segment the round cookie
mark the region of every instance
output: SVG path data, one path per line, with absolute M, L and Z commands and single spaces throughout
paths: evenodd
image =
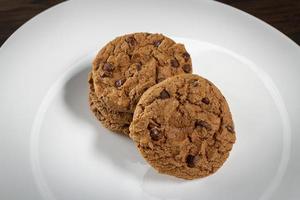
M 186 179 L 193 179 L 207 176 L 217 171 L 223 164 L 229 155 L 236 138 L 232 118 L 227 102 L 219 90 L 209 81 L 197 75 L 186 74 L 172 77 L 152 87 L 143 94 L 136 108 L 130 128 L 130 137 L 133 139 L 144 158 L 158 171 L 162 173 Z
M 161 34 L 138 33 L 118 37 L 110 42 L 102 48 L 96 57 L 93 63 L 92 73 L 92 77 L 94 81 L 95 93 L 98 98 L 101 98 L 104 103 L 112 110 L 120 112 L 129 112 L 133 113 L 136 105 L 140 97 L 148 88 L 169 77 L 180 74 L 192 72 L 191 58 L 182 44 L 177 44 L 172 40 Z

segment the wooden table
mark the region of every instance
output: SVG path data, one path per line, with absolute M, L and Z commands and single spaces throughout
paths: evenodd
M 298 44 L 300 44 L 300 0 L 219 0 L 219 1 L 232 6 L 238 8 L 255 16 L 270 24 L 285 34 L 293 40 Z M 2 45 L 5 41 L 14 31 L 31 18 L 46 9 L 58 3 L 62 2 L 62 0 L 0 0 L 0 45 Z

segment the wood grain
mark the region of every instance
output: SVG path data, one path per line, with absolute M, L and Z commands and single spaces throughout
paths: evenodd
M 293 40 L 299 45 L 300 43 L 300 0 L 218 0 L 220 2 L 230 5 L 246 12 L 264 21 L 273 26 L 285 34 Z
M 22 25 L 27 21 L 39 13 L 45 10 L 50 7 L 59 3 L 63 1 L 61 0 L 30 0 L 32 1 L 26 0 L 0 0 L 0 45 L 2 45 L 9 36 Z
M 232 6 L 242 10 L 268 23 L 276 28 L 285 34 L 297 43 L 300 44 L 300 0 L 220 0 L 218 1 Z M 23 24 L 34 16 L 48 8 L 61 2 L 64 2 L 61 0 L 0 0 L 0 45 L 2 45 L 9 36 Z

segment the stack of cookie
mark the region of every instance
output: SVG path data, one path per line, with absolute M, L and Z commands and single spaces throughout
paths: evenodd
M 183 44 L 179 44 L 161 34 L 136 33 L 118 37 L 102 48 L 94 60 L 92 70 L 89 76 L 90 91 L 89 96 L 90 108 L 100 122 L 110 130 L 127 135 L 133 140 L 143 156 L 148 162 L 152 166 L 159 172 L 186 179 L 192 179 L 210 175 L 220 168 L 227 158 L 235 140 L 235 135 L 233 123 L 229 109 L 225 99 L 217 88 L 209 81 L 197 75 L 192 75 L 192 65 L 190 56 Z

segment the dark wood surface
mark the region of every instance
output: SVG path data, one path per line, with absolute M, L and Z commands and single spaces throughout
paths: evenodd
M 220 0 L 218 1 L 230 5 L 246 12 L 266 22 L 276 28 L 283 33 L 293 40 L 299 45 L 300 43 L 300 0 Z
M 218 0 L 221 2 L 232 6 L 240 9 L 252 15 L 253 15 L 270 24 L 285 34 L 297 43 L 300 44 L 300 0 Z M 0 0 L 0 45 L 2 45 L 5 41 L 14 31 L 31 18 L 46 9 L 63 1 L 61 0 Z

